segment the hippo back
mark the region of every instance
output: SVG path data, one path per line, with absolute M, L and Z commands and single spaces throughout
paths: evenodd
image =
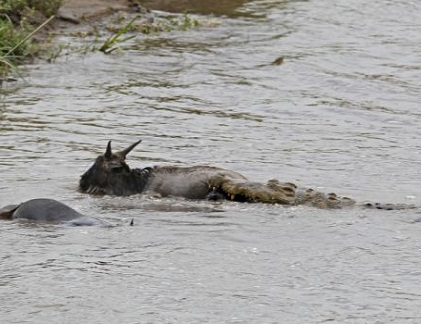
M 85 216 L 70 207 L 58 201 L 51 199 L 33 199 L 25 202 L 20 205 L 16 210 L 13 215 L 13 219 L 17 219 L 21 218 L 30 220 L 46 222 L 53 223 L 59 223 L 68 221 Z

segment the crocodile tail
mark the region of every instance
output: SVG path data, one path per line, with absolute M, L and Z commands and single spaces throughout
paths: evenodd
M 402 210 L 415 209 L 419 208 L 415 205 L 411 204 L 402 204 L 382 203 L 365 203 L 361 206 L 364 208 L 369 209 L 389 210 Z

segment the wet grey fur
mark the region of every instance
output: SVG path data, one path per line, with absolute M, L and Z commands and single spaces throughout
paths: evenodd
M 111 140 L 108 144 L 105 154 L 98 156 L 93 165 L 82 175 L 79 183 L 79 187 L 82 192 L 101 195 L 108 195 L 125 196 L 148 191 L 154 194 L 158 194 L 163 197 L 170 196 L 174 196 L 183 197 L 189 199 L 206 199 L 213 189 L 209 187 L 209 179 L 216 176 L 222 176 L 229 179 L 247 180 L 244 176 L 236 172 L 220 168 L 207 166 L 180 167 L 174 166 L 157 166 L 140 169 L 132 169 L 125 163 L 125 159 L 128 153 L 142 141 L 138 141 L 124 150 L 114 153 L 111 150 Z

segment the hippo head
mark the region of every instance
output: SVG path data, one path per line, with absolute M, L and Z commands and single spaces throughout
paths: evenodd
M 132 194 L 135 189 L 136 183 L 132 171 L 125 161 L 126 157 L 141 141 L 141 139 L 125 149 L 117 152 L 113 153 L 111 147 L 111 141 L 109 141 L 105 152 L 103 155 L 98 156 L 93 165 L 82 176 L 79 183 L 79 187 L 82 192 L 93 194 L 126 195 Z

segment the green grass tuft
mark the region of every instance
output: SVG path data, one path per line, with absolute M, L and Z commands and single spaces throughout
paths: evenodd
M 33 56 L 37 50 L 35 46 L 31 46 L 29 39 L 37 32 L 49 22 L 62 4 L 62 0 L 0 0 L 0 86 L 11 70 L 16 70 L 18 64 Z M 36 16 L 41 17 L 41 22 L 50 16 L 46 21 L 37 27 L 29 22 Z

